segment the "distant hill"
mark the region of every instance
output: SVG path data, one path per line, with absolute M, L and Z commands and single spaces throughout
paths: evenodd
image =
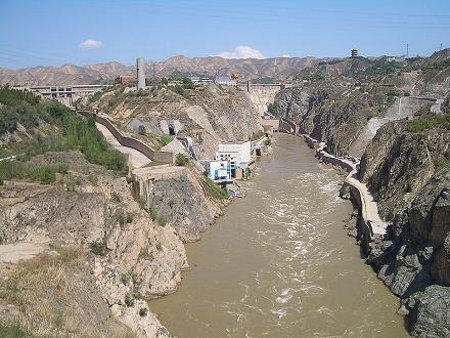
M 172 57 L 162 62 L 147 62 L 146 71 L 147 77 L 167 77 L 176 72 L 189 72 L 205 74 L 212 76 L 234 73 L 239 73 L 242 80 L 270 77 L 278 79 L 284 79 L 295 73 L 299 72 L 306 67 L 315 65 L 320 60 L 312 57 L 296 58 L 298 57 L 288 58 L 284 57 L 264 59 L 226 59 L 219 57 L 201 57 L 189 58 L 181 55 Z M 56 84 L 60 85 L 77 84 L 89 84 L 102 82 L 113 79 L 119 75 L 135 75 L 135 66 L 127 66 L 117 62 L 104 63 L 84 66 L 78 66 L 70 64 L 66 64 L 59 67 L 48 67 L 40 66 L 13 70 L 5 68 L 0 68 L 0 84 L 21 85 L 43 85 Z

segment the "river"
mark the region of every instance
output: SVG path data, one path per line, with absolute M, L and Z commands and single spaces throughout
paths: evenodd
M 244 184 L 248 192 L 244 199 L 237 199 L 225 210 L 225 214 L 204 235 L 200 242 L 187 245 L 187 254 L 191 269 L 183 274 L 183 281 L 176 293 L 150 302 L 151 309 L 174 336 L 182 338 L 206 337 L 407 337 L 402 318 L 396 314 L 399 302 L 377 278 L 375 273 L 360 259 L 358 247 L 353 239 L 347 236 L 344 226 L 352 210 L 350 202 L 342 200 L 337 196 L 344 177 L 331 167 L 318 163 L 301 138 L 280 133 L 275 138 L 272 155 L 263 158 L 259 163 L 255 176 Z

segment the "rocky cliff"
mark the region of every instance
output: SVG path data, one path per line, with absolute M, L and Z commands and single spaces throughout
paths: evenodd
M 0 310 L 3 318 L 18 322 L 33 333 L 44 332 L 63 335 L 70 331 L 73 336 L 95 335 L 110 336 L 107 332 L 152 337 L 169 335 L 149 309 L 145 301 L 174 292 L 181 280 L 180 272 L 188 266 L 182 241 L 198 240 L 200 232 L 212 223 L 226 201 L 220 202 L 205 192 L 195 168 L 187 169 L 185 174 L 176 179 L 159 180 L 153 183 L 149 190 L 151 197 L 148 209 L 134 200 L 129 184 L 125 179 L 87 162 L 81 154 L 76 153 L 49 153 L 31 158 L 34 163 L 65 163 L 70 166 L 70 173 L 62 175 L 53 185 L 18 181 L 6 181 L 1 188 L 0 209 L 0 240 L 3 245 L 21 242 L 43 243 L 49 248 L 45 253 L 11 268 L 2 264 L 4 283 L 0 286 L 0 290 L 5 297 L 0 298 Z M 50 289 L 43 284 L 46 275 L 34 268 L 27 272 L 27 281 L 18 280 L 21 269 L 41 264 L 48 266 L 48 270 L 59 268 L 68 288 L 58 292 L 59 300 L 51 298 Z M 32 302 L 37 295 L 28 291 L 35 288 L 42 290 L 40 302 L 49 307 L 44 314 Z M 73 308 L 73 300 L 84 299 L 86 291 L 95 302 L 81 301 Z M 18 284 L 15 298 L 11 299 L 11 278 Z M 15 299 L 26 304 L 25 309 L 19 306 Z M 52 322 L 56 320 L 60 321 L 56 327 Z M 37 328 L 33 326 L 35 322 L 40 322 Z
M 69 248 L 76 248 L 78 259 L 88 264 L 72 269 L 70 264 L 59 263 L 67 280 L 67 288 L 73 291 L 72 295 L 64 294 L 62 299 L 85 297 L 81 292 L 86 289 L 93 297 L 97 297 L 98 307 L 88 302 L 78 303 L 79 311 L 87 314 L 86 318 L 72 318 L 73 311 L 66 307 L 74 300 L 67 303 L 62 302 L 48 308 L 49 313 L 41 313 L 36 310 L 36 303 L 14 310 L 14 318 L 33 331 L 33 321 L 42 322 L 41 329 L 63 334 L 72 328 L 67 324 L 77 319 L 82 325 L 74 329 L 73 334 L 82 336 L 85 328 L 92 328 L 89 312 L 109 318 L 112 324 L 120 322 L 140 336 L 156 336 L 166 331 L 149 311 L 144 300 L 175 291 L 180 279 L 181 270 L 188 266 L 183 245 L 171 226 L 163 227 L 152 221 L 151 217 L 133 200 L 126 180 L 109 173 L 100 167 L 88 164 L 80 153 L 49 153 L 38 157 L 33 160 L 48 163 L 56 160 L 60 163 L 70 163 L 71 173 L 64 175 L 56 185 L 46 185 L 16 181 L 5 182 L 3 186 L 0 211 L 2 244 L 21 242 L 47 243 L 52 248 L 61 248 L 61 253 L 56 249 L 51 250 L 47 255 L 59 257 Z M 30 272 L 30 281 L 19 281 L 18 296 L 22 297 L 26 290 L 34 287 L 34 283 L 44 283 L 43 276 L 38 276 L 40 270 L 35 270 L 34 275 Z M 58 327 L 54 327 L 47 322 L 57 315 L 59 307 L 64 314 Z M 55 302 L 45 288 L 41 301 Z M 2 311 L 11 312 L 8 303 L 2 298 Z M 50 259 L 45 256 L 35 258 L 36 262 Z M 69 278 L 80 273 L 88 277 Z M 7 293 L 8 288 L 3 285 L 2 290 Z M 84 284 L 83 278 L 89 280 L 89 284 Z M 100 327 L 99 334 L 105 334 Z
M 361 161 L 360 178 L 368 187 L 379 204 L 383 216 L 392 223 L 386 241 L 379 246 L 375 245 L 367 260 L 375 269 L 380 277 L 393 293 L 404 299 L 402 311 L 406 316 L 408 326 L 412 333 L 419 336 L 443 337 L 450 333 L 450 320 L 441 314 L 449 311 L 450 295 L 450 258 L 449 254 L 450 232 L 450 166 L 448 156 L 450 145 L 450 132 L 446 129 L 433 128 L 418 132 L 410 131 L 415 122 L 402 121 L 389 124 L 381 128 L 367 149 Z

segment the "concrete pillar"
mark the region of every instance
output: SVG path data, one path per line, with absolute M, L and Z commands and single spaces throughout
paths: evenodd
M 247 92 L 250 93 L 251 93 L 251 82 L 249 79 L 247 82 Z
M 136 62 L 137 66 L 137 88 L 138 90 L 147 88 L 146 87 L 145 82 L 145 62 L 143 58 L 137 58 Z

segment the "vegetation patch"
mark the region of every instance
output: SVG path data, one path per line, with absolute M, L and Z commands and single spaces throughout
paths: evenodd
M 20 338 L 23 337 L 31 337 L 31 335 L 28 331 L 21 327 L 19 323 L 17 322 L 15 323 L 6 321 L 2 319 L 1 321 L 0 319 L 0 337 Z
M 265 132 L 261 130 L 256 131 L 258 132 L 251 133 L 253 134 L 249 137 L 249 141 L 254 141 L 259 139 L 264 136 L 265 136 Z
M 55 182 L 56 178 L 56 173 L 67 173 L 67 166 L 62 164 L 52 165 L 40 165 L 22 161 L 16 160 L 11 161 L 4 161 L 0 162 L 0 180 L 25 179 L 33 181 L 37 181 L 45 184 L 49 184 Z
M 172 137 L 169 135 L 161 135 L 158 139 L 158 141 L 160 145 L 160 147 L 163 147 L 168 144 L 172 141 Z
M 450 130 L 450 115 L 434 115 L 428 117 L 412 120 L 407 121 L 407 131 L 414 133 L 419 133 L 429 129 L 439 128 L 444 129 Z
M 190 158 L 186 155 L 182 153 L 178 153 L 176 156 L 175 163 L 176 165 L 181 166 L 185 166 L 190 162 Z
M 83 252 L 80 248 L 55 247 L 51 248 L 59 254 L 42 254 L 36 257 L 22 262 L 2 272 L 8 278 L 3 278 L 0 282 L 0 298 L 18 309 L 13 321 L 0 320 L 0 337 L 29 337 L 34 336 L 45 337 L 63 336 L 59 334 L 67 326 L 66 318 L 74 318 L 79 315 L 66 302 L 73 302 L 73 295 L 74 287 L 73 280 L 75 275 L 87 273 L 84 266 L 85 260 Z M 92 328 L 84 328 L 80 331 L 86 331 L 80 336 L 89 336 L 94 332 L 89 332 Z
M 222 200 L 230 198 L 229 197 L 228 193 L 226 190 L 219 187 L 210 179 L 206 177 L 203 177 L 200 183 L 203 189 L 206 194 L 213 198 Z
M 0 103 L 4 104 L 0 108 L 0 113 L 2 117 L 0 121 L 0 135 L 9 132 L 15 131 L 19 123 L 26 128 L 37 127 L 43 122 L 56 126 L 58 132 L 48 137 L 39 137 L 31 142 L 22 142 L 9 151 L 18 154 L 24 154 L 23 161 L 32 156 L 49 152 L 76 150 L 81 151 L 89 162 L 103 166 L 108 169 L 122 172 L 127 169 L 127 162 L 125 156 L 116 150 L 112 150 L 103 136 L 97 129 L 93 118 L 84 119 L 77 115 L 61 104 L 55 101 L 40 102 L 40 98 L 29 92 L 12 89 L 8 87 L 0 87 Z
M 104 240 L 99 240 L 101 241 L 97 241 L 91 242 L 89 245 L 90 252 L 97 256 L 102 256 L 102 257 L 106 255 L 107 249 L 106 244 Z

